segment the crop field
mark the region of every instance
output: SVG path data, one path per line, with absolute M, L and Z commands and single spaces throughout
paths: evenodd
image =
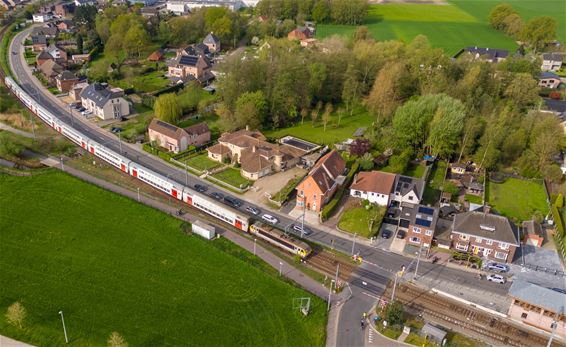
M 277 271 L 223 238 L 211 242 L 181 233 L 179 221 L 158 211 L 83 182 L 60 172 L 49 171 L 29 177 L 0 176 L 1 211 L 0 221 L 0 334 L 41 346 L 65 346 L 59 313 L 63 309 L 71 346 L 105 346 L 110 333 L 116 330 L 132 346 L 164 346 L 173 345 L 196 346 L 322 346 L 325 341 L 326 306 L 323 301 L 288 283 L 277 278 Z M 7 324 L 4 314 L 8 306 L 19 300 L 28 312 L 22 330 Z M 311 315 L 305 317 L 293 308 L 293 298 L 312 297 Z
M 487 17 L 491 9 L 502 1 L 492 0 L 451 0 L 445 5 L 421 4 L 393 4 L 371 5 L 364 25 L 366 25 L 377 40 L 388 40 L 397 39 L 408 42 L 420 34 L 426 35 L 433 46 L 443 48 L 447 54 L 452 55 L 462 48 L 468 46 L 483 46 L 514 50 L 517 46 L 513 39 L 489 26 Z M 535 16 L 546 15 L 553 16 L 560 23 L 557 30 L 558 38 L 562 40 L 566 39 L 566 17 L 562 0 L 510 0 L 506 2 L 511 4 L 526 21 Z M 336 34 L 351 36 L 355 30 L 356 26 L 332 25 L 318 25 L 317 30 L 317 37 L 324 37 Z

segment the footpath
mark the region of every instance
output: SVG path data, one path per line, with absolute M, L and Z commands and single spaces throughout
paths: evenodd
M 0 335 L 0 347 L 33 347 L 35 346 L 25 343 Z

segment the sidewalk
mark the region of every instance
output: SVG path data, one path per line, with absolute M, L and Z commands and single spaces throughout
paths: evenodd
M 0 129 L 11 132 L 12 133 L 28 138 L 34 138 L 34 135 L 31 133 L 26 132 L 12 127 L 4 123 L 0 122 Z
M 28 344 L 0 335 L 0 347 L 35 347 L 32 345 Z

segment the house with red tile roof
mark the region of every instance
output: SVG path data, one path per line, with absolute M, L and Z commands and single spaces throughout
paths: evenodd
M 390 202 L 390 196 L 393 191 L 396 175 L 392 173 L 377 171 L 373 171 L 369 172 L 359 172 L 354 178 L 353 182 L 350 187 L 350 195 L 353 197 L 364 199 L 381 206 L 388 206 Z

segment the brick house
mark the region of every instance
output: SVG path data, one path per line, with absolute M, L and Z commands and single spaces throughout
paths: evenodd
M 203 44 L 205 44 L 208 48 L 211 53 L 213 53 L 220 52 L 221 48 L 221 43 L 219 38 L 211 32 L 203 39 Z
M 89 86 L 87 82 L 81 82 L 73 85 L 71 89 L 69 91 L 69 96 L 75 101 L 81 101 L 81 99 L 80 95 L 83 89 L 84 89 Z
M 328 203 L 338 188 L 344 181 L 345 162 L 338 152 L 333 150 L 320 159 L 309 173 L 305 179 L 302 180 L 296 188 L 297 192 L 297 198 L 296 202 L 297 206 L 313 211 L 320 212 L 326 203 Z
M 111 88 L 106 84 L 95 82 L 82 90 L 80 94 L 82 106 L 95 115 L 103 120 L 117 119 L 130 113 L 129 103 L 123 98 L 124 93 L 122 89 L 116 88 Z
M 31 36 L 32 44 L 32 48 L 33 52 L 40 52 L 47 48 L 47 39 L 45 35 L 33 35 Z
M 166 149 L 171 152 L 178 153 L 187 149 L 189 135 L 181 128 L 155 118 L 153 118 L 148 128 L 148 134 L 150 142 L 156 142 L 161 147 Z
M 200 147 L 207 143 L 211 141 L 211 132 L 207 124 L 208 123 L 201 122 L 188 127 L 184 128 L 184 130 L 189 136 L 188 140 L 188 144 L 196 147 Z
M 388 206 L 390 202 L 390 198 L 396 178 L 396 174 L 378 171 L 372 171 L 370 172 L 359 172 L 354 178 L 353 182 L 350 187 L 350 195 L 353 197 L 364 199 L 381 206 Z
M 39 68 L 39 69 L 44 76 L 46 78 L 50 85 L 56 85 L 56 78 L 60 73 L 64 71 L 64 68 L 53 60 L 48 60 L 42 64 Z
M 164 56 L 163 51 L 160 49 L 151 53 L 148 57 L 148 61 L 157 62 L 162 60 Z
M 410 206 L 412 205 L 404 205 L 401 210 L 400 223 L 400 227 L 403 225 L 408 225 L 407 230 L 407 237 L 406 235 L 407 244 L 422 248 L 427 250 L 431 248 L 432 242 L 434 235 L 439 214 L 439 210 L 437 208 L 420 205 Z
M 200 82 L 205 82 L 215 77 L 211 72 L 212 65 L 209 59 L 205 56 L 199 55 L 200 56 L 178 54 L 176 58 L 168 65 L 168 73 L 170 77 L 176 78 L 176 81 L 198 80 Z
M 58 16 L 65 17 L 73 12 L 75 7 L 74 3 L 60 3 L 55 5 L 54 11 Z
M 512 300 L 508 313 L 508 316 L 512 319 L 527 325 L 539 328 L 548 332 L 552 331 L 553 322 L 556 322 L 556 328 L 555 333 L 566 340 L 566 294 L 518 279 L 514 279 L 508 293 Z
M 309 28 L 305 27 L 298 27 L 287 34 L 289 35 L 287 36 L 288 40 L 298 40 L 300 41 L 312 38 L 313 34 L 313 33 Z
M 45 61 L 52 60 L 61 65 L 66 63 L 68 59 L 67 52 L 63 49 L 55 45 L 50 45 L 40 53 L 36 58 L 37 66 L 41 66 Z
M 78 83 L 79 79 L 71 72 L 67 70 L 66 70 L 62 72 L 55 78 L 57 87 L 60 92 L 65 93 L 69 92 L 76 83 Z
M 466 252 L 495 261 L 504 262 L 512 262 L 516 249 L 519 245 L 516 236 L 516 229 L 509 220 L 505 217 L 489 213 L 489 208 L 484 206 L 484 211 L 471 211 L 455 215 L 450 236 L 451 242 L 451 248 L 455 249 L 459 251 Z
M 539 76 L 538 81 L 539 79 L 539 81 L 538 85 L 543 88 L 545 88 L 556 89 L 562 82 L 559 76 L 552 72 L 542 72 Z
M 70 31 L 74 28 L 74 25 L 72 21 L 70 20 L 65 19 L 60 21 L 56 24 L 56 27 L 61 31 L 69 32 Z
M 556 72 L 556 71 L 560 70 L 561 67 L 563 63 L 564 58 L 564 54 L 560 53 L 546 53 L 542 55 L 542 59 L 541 70 L 544 71 L 552 71 Z

